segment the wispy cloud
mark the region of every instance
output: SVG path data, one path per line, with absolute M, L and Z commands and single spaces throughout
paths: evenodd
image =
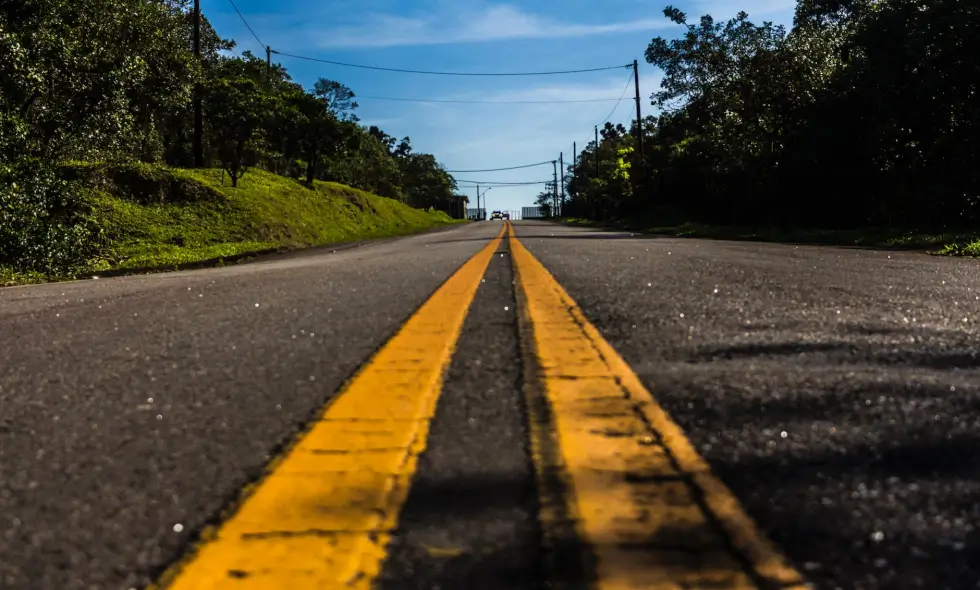
M 318 45 L 322 48 L 369 48 L 481 42 L 511 39 L 538 39 L 571 38 L 637 31 L 662 29 L 673 25 L 664 18 L 656 18 L 607 23 L 585 23 L 564 22 L 527 12 L 511 5 L 487 5 L 479 11 L 469 11 L 420 17 L 408 17 L 389 14 L 367 14 L 362 23 L 340 27 L 318 34 Z

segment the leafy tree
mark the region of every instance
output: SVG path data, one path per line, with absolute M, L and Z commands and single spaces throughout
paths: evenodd
M 117 151 L 120 138 L 128 140 L 141 131 L 147 134 L 155 113 L 186 100 L 196 70 L 189 53 L 184 48 L 183 15 L 170 4 L 159 0 L 134 3 L 124 0 L 26 0 L 4 4 L 0 12 L 0 67 L 5 74 L 0 79 L 0 107 L 7 117 L 18 116 L 28 124 L 23 150 L 48 162 L 67 157 L 88 157 Z
M 403 201 L 405 197 L 397 162 L 391 156 L 385 144 L 365 129 L 352 123 L 343 123 L 349 131 L 350 137 L 345 143 L 345 148 L 324 163 L 323 179 L 338 182 L 383 196 Z
M 313 94 L 326 102 L 329 111 L 338 119 L 349 122 L 358 122 L 358 118 L 353 112 L 359 105 L 354 101 L 355 95 L 353 91 L 342 83 L 324 78 L 320 78 L 314 83 Z
M 454 179 L 440 166 L 435 157 L 430 154 L 423 154 L 413 153 L 398 159 L 402 182 L 404 186 L 408 203 L 414 207 L 424 208 L 433 207 L 445 210 L 457 187 Z
M 256 163 L 260 138 L 258 132 L 270 115 L 270 102 L 261 85 L 252 78 L 234 71 L 240 69 L 234 60 L 229 60 L 224 77 L 215 80 L 209 91 L 206 106 L 208 127 L 212 135 L 217 157 L 222 167 L 231 177 L 232 186 L 237 187 L 238 180 L 244 175 L 248 167 Z
M 302 92 L 294 95 L 291 101 L 299 116 L 297 123 L 298 141 L 300 152 L 306 163 L 306 182 L 312 184 L 321 161 L 325 156 L 335 154 L 346 146 L 347 142 L 354 136 L 353 128 L 349 125 L 345 125 L 336 119 L 327 100 L 309 93 Z
M 395 137 L 389 135 L 378 127 L 373 125 L 368 128 L 368 133 L 379 140 L 384 145 L 385 145 L 390 154 L 394 152 L 397 141 Z
M 406 158 L 412 155 L 412 149 L 411 142 L 410 138 L 406 136 L 401 139 L 396 148 L 392 151 L 392 155 L 399 158 Z
M 535 203 L 538 207 L 540 214 L 544 217 L 551 217 L 553 207 L 554 195 L 552 190 L 543 190 L 535 197 Z

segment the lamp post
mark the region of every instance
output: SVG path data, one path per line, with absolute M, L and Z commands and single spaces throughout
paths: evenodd
M 486 193 L 494 187 L 487 187 L 483 192 L 483 211 L 481 215 L 481 220 L 486 220 L 486 213 L 487 209 L 486 198 Z M 479 208 L 478 213 L 479 215 Z

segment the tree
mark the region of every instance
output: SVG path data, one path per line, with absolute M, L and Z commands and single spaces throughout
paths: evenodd
M 408 203 L 413 206 L 421 208 L 436 207 L 441 209 L 445 208 L 457 188 L 455 180 L 448 174 L 431 154 L 422 154 L 414 153 L 397 159 Z
M 392 153 L 395 157 L 401 158 L 405 158 L 409 157 L 412 153 L 412 149 L 411 142 L 410 138 L 406 136 L 401 139 L 397 146 Z
M 355 95 L 351 89 L 339 82 L 323 78 L 319 78 L 314 85 L 313 94 L 326 102 L 331 113 L 340 120 L 350 122 L 357 122 L 359 119 L 353 112 L 359 105 L 354 101 Z
M 190 52 L 186 52 L 182 13 L 171 4 L 160 0 L 134 3 L 122 0 L 25 0 L 4 4 L 0 14 L 0 88 L 0 107 L 7 117 L 19 117 L 26 122 L 23 150 L 48 162 L 68 157 L 81 158 L 119 153 L 121 138 L 126 145 L 139 133 L 148 134 L 158 113 L 186 101 L 197 70 Z
M 368 133 L 379 140 L 385 146 L 389 152 L 393 154 L 397 140 L 395 137 L 389 135 L 378 127 L 373 125 L 368 128 Z
M 554 197 L 553 191 L 545 189 L 536 196 L 535 203 L 538 207 L 540 214 L 544 217 L 552 217 L 552 212 Z
M 351 138 L 353 131 L 350 125 L 344 125 L 335 118 L 326 99 L 304 92 L 298 92 L 290 100 L 298 115 L 296 128 L 298 133 L 298 143 L 302 156 L 306 162 L 306 183 L 312 184 L 322 158 L 339 150 Z
M 207 121 L 220 165 L 230 175 L 233 187 L 237 187 L 238 181 L 245 173 L 248 167 L 256 162 L 259 137 L 258 132 L 270 115 L 269 99 L 259 84 L 254 79 L 236 72 L 236 64 L 230 63 L 226 70 L 227 76 L 215 80 L 209 91 L 206 103 Z
M 398 164 L 388 151 L 387 147 L 382 141 L 362 127 L 348 122 L 340 122 L 349 130 L 350 136 L 345 143 L 345 149 L 339 151 L 331 158 L 324 162 L 324 169 L 322 178 L 355 187 L 369 192 L 401 201 L 405 201 L 405 196 Z

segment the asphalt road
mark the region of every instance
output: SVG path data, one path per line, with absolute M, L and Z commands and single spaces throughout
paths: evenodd
M 970 459 L 980 437 L 980 342 L 980 273 L 975 262 L 893 252 L 670 239 L 518 221 L 516 236 L 550 270 L 671 415 L 749 512 L 818 589 L 980 589 L 980 466 Z M 143 586 L 172 562 L 285 442 L 453 271 L 489 241 L 500 225 L 487 223 L 330 253 L 323 252 L 221 268 L 0 290 L 0 488 L 0 589 L 123 589 Z M 494 257 L 457 345 L 435 420 L 381 578 L 381 588 L 541 588 L 534 487 L 528 455 L 510 258 L 503 251 Z
M 522 372 L 511 264 L 506 240 L 491 261 L 463 328 L 444 386 L 425 452 L 420 459 L 408 500 L 401 512 L 400 529 L 394 537 L 379 587 L 383 590 L 469 589 L 474 590 L 529 590 L 542 587 L 543 573 L 540 563 L 540 531 L 536 523 L 537 505 L 534 479 L 526 448 L 528 439 L 521 383 Z
M 665 238 L 527 223 L 515 225 L 517 236 L 569 292 L 600 331 L 633 368 L 759 524 L 818 589 L 959 589 L 980 588 L 980 465 L 973 454 L 980 448 L 980 266 L 975 262 L 910 253 Z
M 500 228 L 483 224 L 340 251 L 215 269 L 0 289 L 0 330 L 5 344 L 0 361 L 0 587 L 11 590 L 123 590 L 144 585 L 177 557 L 205 524 L 213 521 L 243 485 L 258 477 L 269 458 L 342 384 L 463 262 L 478 251 Z

